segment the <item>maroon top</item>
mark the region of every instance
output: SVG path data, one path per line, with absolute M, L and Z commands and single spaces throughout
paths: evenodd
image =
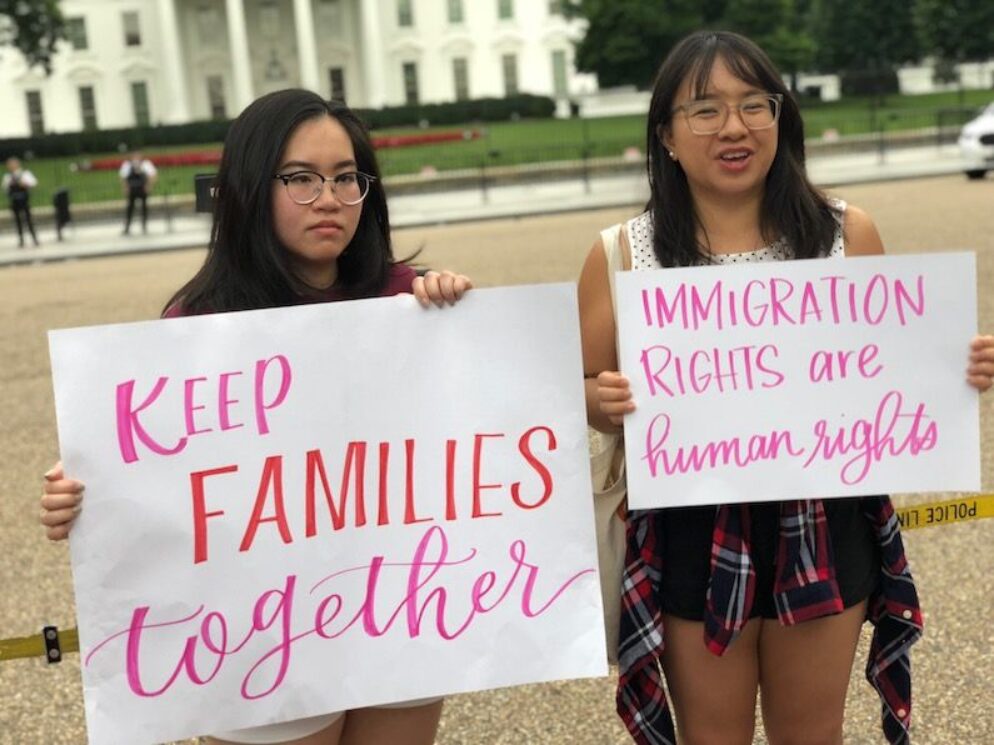
M 401 263 L 391 265 L 386 284 L 377 297 L 388 297 L 400 294 L 411 293 L 413 281 L 417 273 L 408 265 Z M 320 301 L 325 302 L 332 302 L 346 299 L 339 288 L 333 286 L 319 293 Z
M 385 286 L 376 297 L 387 297 L 411 292 L 413 280 L 416 276 L 415 270 L 402 262 L 391 265 Z M 318 297 L 318 302 L 334 302 L 347 299 L 339 288 L 333 286 L 319 292 Z M 173 318 L 187 315 L 179 305 L 173 305 L 163 313 L 162 318 Z

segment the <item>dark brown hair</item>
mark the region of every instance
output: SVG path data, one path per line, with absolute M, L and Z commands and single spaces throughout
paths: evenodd
M 782 94 L 783 100 L 778 126 L 779 145 L 767 176 L 761 211 L 761 231 L 769 238 L 785 237 L 796 258 L 808 258 L 825 255 L 830 251 L 837 226 L 836 214 L 824 194 L 811 184 L 806 174 L 803 123 L 797 104 L 767 55 L 749 39 L 731 32 L 700 31 L 686 37 L 674 47 L 657 71 L 647 122 L 647 168 L 651 194 L 647 207 L 652 213 L 654 250 L 662 266 L 686 266 L 708 262 L 708 248 L 700 244 L 697 237 L 698 219 L 686 176 L 680 164 L 669 158 L 658 132 L 671 128 L 675 95 L 685 80 L 690 80 L 694 97 L 702 97 L 707 87 L 715 61 L 720 58 L 736 77 L 764 91 Z
M 271 191 L 278 182 L 273 179 L 287 142 L 300 124 L 316 117 L 330 116 L 344 127 L 353 146 L 358 170 L 374 177 L 364 203 L 355 236 L 338 260 L 338 274 L 335 286 L 346 298 L 375 296 L 386 284 L 393 259 L 386 199 L 375 154 L 363 122 L 344 104 L 326 101 L 314 92 L 290 88 L 262 96 L 247 107 L 232 124 L 227 134 L 217 179 L 211 238 L 204 266 L 167 302 L 166 309 L 177 306 L 186 314 L 278 307 L 318 299 L 319 292 L 302 281 L 292 269 L 287 250 L 275 235 Z

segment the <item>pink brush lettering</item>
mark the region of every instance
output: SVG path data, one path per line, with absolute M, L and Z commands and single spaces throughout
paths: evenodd
M 834 352 L 825 350 L 816 351 L 810 358 L 808 374 L 810 382 L 830 382 L 835 379 L 844 379 L 849 377 L 850 367 L 855 355 L 855 369 L 862 378 L 871 379 L 877 376 L 883 368 L 880 364 L 873 365 L 879 352 L 879 347 L 875 344 L 868 344 L 856 352 L 849 350 L 839 350 Z
M 755 462 L 778 459 L 783 456 L 795 457 L 803 454 L 805 450 L 794 445 L 790 431 L 780 430 L 735 437 L 696 444 L 667 447 L 672 425 L 668 414 L 660 414 L 652 419 L 646 433 L 643 459 L 647 462 L 651 478 L 655 478 L 661 473 L 668 476 L 679 473 L 696 473 L 721 467 L 745 468 Z
M 136 404 L 135 395 L 136 380 L 129 380 L 116 385 L 116 412 L 117 436 L 120 454 L 126 464 L 139 460 L 138 444 L 154 454 L 164 456 L 174 455 L 184 450 L 190 437 L 237 429 L 245 424 L 232 420 L 232 406 L 240 401 L 232 395 L 231 380 L 243 373 L 239 371 L 220 373 L 216 382 L 216 422 L 208 422 L 206 394 L 202 389 L 210 382 L 207 376 L 196 376 L 185 379 L 178 383 L 182 388 L 181 432 L 151 434 L 140 418 L 159 401 L 170 380 L 167 376 L 159 377 L 149 393 L 140 404 Z M 261 436 L 270 432 L 269 413 L 285 402 L 292 382 L 292 373 L 289 361 L 284 355 L 276 355 L 268 359 L 258 361 L 255 367 L 254 402 L 257 431 Z
M 672 398 L 685 395 L 712 393 L 722 394 L 734 391 L 776 387 L 784 381 L 784 375 L 773 366 L 773 361 L 780 355 L 776 345 L 767 344 L 757 347 L 752 345 L 723 349 L 717 347 L 693 350 L 681 355 L 675 354 L 670 348 L 663 345 L 655 345 L 642 350 L 640 361 L 650 395 L 654 397 L 662 393 Z
M 187 433 L 191 436 L 212 431 L 210 427 L 201 429 L 197 428 L 194 418 L 194 412 L 205 409 L 206 405 L 202 404 L 198 405 L 194 403 L 195 392 L 195 388 L 198 383 L 207 382 L 207 377 L 197 377 L 188 379 L 184 381 L 184 409 L 186 428 Z
M 895 457 L 905 454 L 915 457 L 934 448 L 938 439 L 937 423 L 925 414 L 925 403 L 920 403 L 911 411 L 905 411 L 902 393 L 890 391 L 882 398 L 872 419 L 858 419 L 850 425 L 837 427 L 831 432 L 828 423 L 824 418 L 815 423 L 813 431 L 817 441 L 804 465 L 808 466 L 817 459 L 826 461 L 856 453 L 843 463 L 839 480 L 848 485 L 857 484 L 864 480 L 873 465 L 888 456 Z
M 253 612 L 253 621 L 250 636 L 255 632 L 267 631 L 275 625 L 278 629 L 280 640 L 278 644 L 263 655 L 249 670 L 242 682 L 241 691 L 243 698 L 251 700 L 261 698 L 271 693 L 279 687 L 285 678 L 291 662 L 291 646 L 294 640 L 291 635 L 292 627 L 292 612 L 296 575 L 289 575 L 283 588 L 270 590 L 262 594 L 256 603 Z M 275 670 L 268 685 L 263 681 L 258 692 L 250 690 L 253 679 L 258 671 L 263 668 L 269 660 L 275 658 L 276 663 Z M 266 605 L 270 598 L 277 598 L 268 621 L 264 616 Z
M 219 377 L 218 410 L 218 420 L 222 431 L 243 427 L 244 423 L 232 423 L 231 419 L 230 408 L 232 404 L 240 403 L 238 399 L 230 398 L 229 393 L 230 379 L 236 376 L 242 375 L 241 371 L 230 372 L 222 373 Z
M 150 606 L 136 607 L 128 627 L 104 639 L 85 655 L 84 664 L 89 666 L 97 655 L 110 655 L 114 641 L 125 638 L 122 660 L 130 690 L 143 699 L 162 696 L 176 687 L 179 695 L 189 695 L 184 681 L 199 687 L 211 683 L 231 657 L 244 658 L 240 693 L 246 700 L 262 699 L 280 688 L 291 674 L 295 655 L 316 653 L 312 645 L 301 651 L 299 642 L 312 637 L 317 642 L 333 642 L 350 632 L 374 639 L 390 633 L 412 638 L 429 635 L 448 641 L 457 639 L 487 614 L 507 604 L 509 611 L 527 619 L 547 614 L 580 579 L 594 573 L 591 567 L 563 573 L 545 589 L 540 565 L 529 559 L 525 540 L 512 540 L 502 567 L 482 567 L 475 580 L 458 579 L 446 570 L 480 560 L 476 549 L 469 549 L 462 558 L 451 558 L 449 539 L 437 524 L 426 529 L 409 561 L 391 562 L 379 554 L 366 564 L 334 572 L 314 584 L 307 595 L 300 596 L 297 575 L 288 575 L 282 586 L 263 590 L 248 609 L 237 643 L 232 637 L 232 630 L 240 625 L 231 616 L 202 606 L 179 618 L 153 622 Z M 154 684 L 146 679 L 143 651 L 154 648 L 158 662 L 176 655 L 171 671 Z M 362 590 L 357 594 L 351 581 L 339 592 L 328 586 L 354 573 L 366 575 Z M 406 572 L 407 583 L 381 583 L 384 572 Z M 309 599 L 314 606 L 313 614 L 298 607 Z M 386 588 L 396 588 L 397 596 L 388 598 Z M 192 634 L 183 629 L 192 626 Z
M 135 380 L 127 381 L 118 385 L 116 395 L 117 433 L 120 452 L 125 463 L 131 463 L 138 460 L 138 456 L 135 441 L 136 436 L 146 448 L 159 455 L 171 455 L 182 451 L 187 441 L 186 437 L 180 437 L 176 445 L 168 447 L 159 443 L 149 435 L 139 421 L 139 414 L 152 405 L 162 392 L 168 381 L 168 377 L 160 377 L 153 389 L 140 406 L 134 407 L 133 403 Z
M 267 434 L 269 430 L 267 412 L 283 403 L 290 388 L 292 373 L 288 359 L 282 355 L 276 355 L 266 360 L 261 360 L 256 363 L 255 388 L 255 402 L 257 427 L 260 434 Z M 274 362 L 278 364 L 275 372 L 277 383 L 277 390 L 271 401 L 265 401 L 265 393 L 270 375 L 275 373 L 270 369 Z

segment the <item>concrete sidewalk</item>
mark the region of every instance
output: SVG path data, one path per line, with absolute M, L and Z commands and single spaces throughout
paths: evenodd
M 7 589 L 0 600 L 0 638 L 34 634 L 47 624 L 68 628 L 76 624 L 68 546 L 45 542 L 36 519 L 40 477 L 58 454 L 46 333 L 49 329 L 154 319 L 169 296 L 189 275 L 203 253 L 173 251 L 117 260 L 63 262 L 0 271 L 0 328 L 2 332 L 0 459 L 0 587 Z M 992 745 L 994 729 L 994 632 L 990 622 L 994 581 L 993 520 L 979 521 L 908 531 L 904 539 L 927 618 L 925 638 L 913 650 L 914 700 L 912 741 L 917 745 Z M 397 231 L 398 254 L 424 245 L 423 263 L 465 271 L 483 288 L 575 281 L 597 231 L 638 208 L 627 207 Z M 447 700 L 436 745 L 633 745 L 615 711 L 614 677 L 547 683 L 456 695 Z M 994 330 L 994 178 L 972 183 L 960 175 L 844 186 L 838 191 L 872 215 L 891 254 L 905 255 L 967 249 L 976 250 L 978 329 Z M 61 664 L 49 665 L 39 658 L 0 662 L 0 745 L 83 745 L 86 738 L 80 656 L 69 654 Z M 879 699 L 862 678 L 872 630 L 864 627 L 849 689 L 842 740 L 848 745 L 882 745 Z M 979 398 L 982 492 L 994 492 L 994 393 Z M 900 497 L 899 506 L 945 497 Z M 753 745 L 768 743 L 760 726 Z M 180 702 L 194 704 L 196 691 Z
M 396 228 L 583 210 L 616 206 L 639 206 L 647 200 L 648 189 L 642 168 L 633 165 L 631 173 L 528 183 L 483 186 L 473 189 L 398 194 L 390 197 L 391 224 Z M 65 229 L 62 242 L 56 242 L 50 228 L 40 230 L 41 247 L 18 249 L 15 234 L 0 235 L 0 265 L 24 264 L 108 255 L 204 247 L 209 241 L 210 220 L 208 215 L 186 213 L 150 221 L 148 234 L 121 235 L 121 221 L 72 224 Z M 945 175 L 966 171 L 967 165 L 954 145 L 932 146 L 874 152 L 809 158 L 808 170 L 813 182 L 826 188 L 848 184 Z

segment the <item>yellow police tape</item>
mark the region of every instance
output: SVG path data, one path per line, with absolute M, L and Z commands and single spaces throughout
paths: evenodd
M 951 500 L 915 505 L 894 509 L 902 530 L 906 530 L 943 525 L 994 517 L 994 494 L 983 494 Z M 60 661 L 63 654 L 80 651 L 77 628 L 60 631 L 54 627 L 47 627 L 42 633 L 31 636 L 0 640 L 0 662 L 14 659 L 34 657 L 45 657 L 51 662 Z
M 0 639 L 0 662 L 13 659 L 33 657 L 44 657 L 51 662 L 61 661 L 63 654 L 79 651 L 79 643 L 77 629 L 73 628 L 61 631 L 54 627 L 46 627 L 42 633 L 31 636 L 8 639 Z
M 980 519 L 994 517 L 994 494 L 982 494 L 963 498 L 932 503 L 928 503 L 895 509 L 902 530 L 906 530 L 943 525 Z

